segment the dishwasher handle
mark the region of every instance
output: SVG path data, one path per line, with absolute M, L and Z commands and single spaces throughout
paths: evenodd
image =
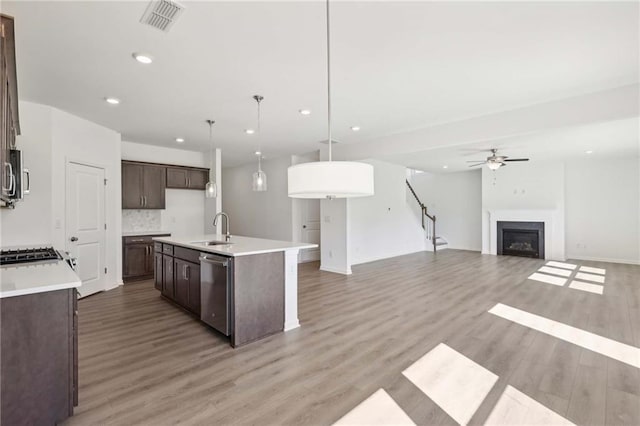
M 215 259 L 210 258 L 206 256 L 200 256 L 199 259 L 202 262 L 208 263 L 216 265 L 219 265 L 226 268 L 228 265 L 228 261 L 222 261 Z

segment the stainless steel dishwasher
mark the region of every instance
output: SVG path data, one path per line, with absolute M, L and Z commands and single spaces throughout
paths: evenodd
M 201 253 L 199 258 L 200 262 L 201 280 L 201 320 L 228 337 L 232 331 L 231 311 L 232 307 L 231 302 L 233 271 L 233 259 L 231 258 L 213 255 L 209 253 Z

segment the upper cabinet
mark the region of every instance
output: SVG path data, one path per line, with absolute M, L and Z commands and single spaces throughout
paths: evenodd
M 181 167 L 167 167 L 167 188 L 180 189 L 194 189 L 201 190 L 205 189 L 206 183 L 208 180 L 209 169 L 205 169 Z
M 9 157 L 9 150 L 15 148 L 16 135 L 20 135 L 20 130 L 18 110 L 18 96 L 14 30 L 14 19 L 5 15 L 0 15 L 0 63 L 0 168 L 0 187 L 2 192 L 0 198 L 5 201 L 11 194 L 14 176 Z
M 165 188 L 204 190 L 209 177 L 209 169 L 128 161 L 122 161 L 122 209 L 165 209 Z
M 122 209 L 165 209 L 165 204 L 166 170 L 165 166 L 122 161 Z

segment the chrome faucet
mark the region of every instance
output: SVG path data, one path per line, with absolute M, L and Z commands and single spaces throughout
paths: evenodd
M 231 237 L 230 233 L 230 229 L 229 218 L 227 214 L 223 212 L 220 212 L 215 215 L 213 223 L 213 227 L 217 226 L 218 219 L 221 215 L 222 216 L 226 219 L 226 226 L 225 241 L 230 241 Z

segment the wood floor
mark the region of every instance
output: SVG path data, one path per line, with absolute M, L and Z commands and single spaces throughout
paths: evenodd
M 445 249 L 437 254 L 424 252 L 354 267 L 352 277 L 318 271 L 318 263 L 299 266 L 299 312 L 301 328 L 237 349 L 194 318 L 160 298 L 151 281 L 132 284 L 79 301 L 80 404 L 69 425 L 112 424 L 304 425 L 330 425 L 382 387 L 417 424 L 454 425 L 455 421 L 403 376 L 401 372 L 442 342 L 500 377 L 469 423 L 482 425 L 508 384 L 578 425 L 640 425 L 640 369 L 487 313 L 498 302 L 640 348 L 640 266 L 589 262 L 573 262 L 607 269 L 603 295 L 527 280 L 545 261 Z

